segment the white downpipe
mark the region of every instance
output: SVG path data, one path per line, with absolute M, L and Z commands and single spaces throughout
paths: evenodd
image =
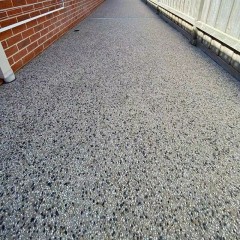
M 3 48 L 1 42 L 0 44 L 0 78 L 4 79 L 4 81 L 8 83 L 13 81 L 14 79 L 15 81 L 15 76 L 11 67 L 9 63 L 6 55 Z

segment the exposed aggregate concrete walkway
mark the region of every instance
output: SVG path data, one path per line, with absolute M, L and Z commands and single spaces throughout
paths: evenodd
M 137 0 L 108 0 L 89 17 L 75 28 L 78 32 L 72 30 L 19 72 L 15 82 L 2 86 L 0 90 L 1 116 L 1 193 L 0 197 L 1 209 L 1 239 L 102 239 L 160 239 L 164 240 L 185 239 L 239 239 L 240 232 L 240 83 L 235 80 L 198 49 L 190 45 L 184 37 L 164 22 L 142 2 Z

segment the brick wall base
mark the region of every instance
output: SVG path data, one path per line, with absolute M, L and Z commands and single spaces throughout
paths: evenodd
M 63 9 L 24 24 L 1 33 L 0 34 L 0 40 L 4 49 L 10 64 L 14 72 L 18 70 L 48 47 L 55 41 L 65 33 L 79 22 L 85 18 L 100 4 L 105 0 L 65 0 L 65 8 Z M 8 20 L 10 22 L 12 16 L 6 17 L 6 16 L 1 18 L 1 12 L 0 15 L 0 26 L 4 26 Z M 0 2 L 4 6 L 1 6 L 2 9 L 6 8 L 6 12 L 10 6 L 11 0 L 4 0 Z M 23 0 L 21 5 L 17 7 L 21 9 L 26 7 L 28 0 Z M 31 0 L 31 2 L 41 2 L 41 0 Z M 12 0 L 13 4 L 15 0 Z M 25 16 L 27 14 L 24 12 Z

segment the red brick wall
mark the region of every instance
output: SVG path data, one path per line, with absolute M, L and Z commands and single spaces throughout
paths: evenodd
M 29 22 L 1 33 L 0 34 L 0 40 L 7 56 L 10 64 L 15 72 L 45 49 L 67 31 L 91 13 L 98 5 L 105 0 L 65 0 L 65 8 L 61 10 Z M 8 26 L 15 23 L 56 9 L 61 6 L 61 0 L 0 0 L 0 27 Z

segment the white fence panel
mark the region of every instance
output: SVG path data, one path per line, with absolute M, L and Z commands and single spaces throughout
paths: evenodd
M 240 0 L 154 0 L 153 2 L 157 3 L 161 7 L 170 12 L 176 15 L 192 25 L 193 26 L 215 38 L 227 45 L 240 52 Z
M 202 12 L 201 14 L 200 21 L 204 22 L 208 21 L 207 20 L 208 15 L 211 2 L 211 0 L 205 0 L 203 6 Z
M 229 18 L 228 25 L 226 31 L 226 33 L 236 38 L 240 39 L 240 0 L 235 0 L 234 3 L 231 14 Z
M 210 6 L 208 11 L 208 15 L 207 20 L 208 21 L 204 22 L 210 26 L 215 27 L 215 24 L 217 19 L 220 6 L 221 2 L 221 0 L 213 0 L 215 1 L 211 1 Z
M 220 6 L 216 23 L 215 28 L 219 29 L 221 31 L 226 32 L 227 27 L 228 23 L 228 21 L 226 20 L 230 19 L 230 16 L 233 8 L 234 0 L 229 0 L 227 1 L 222 1 L 221 5 Z M 221 17 L 224 16 L 226 17 Z

